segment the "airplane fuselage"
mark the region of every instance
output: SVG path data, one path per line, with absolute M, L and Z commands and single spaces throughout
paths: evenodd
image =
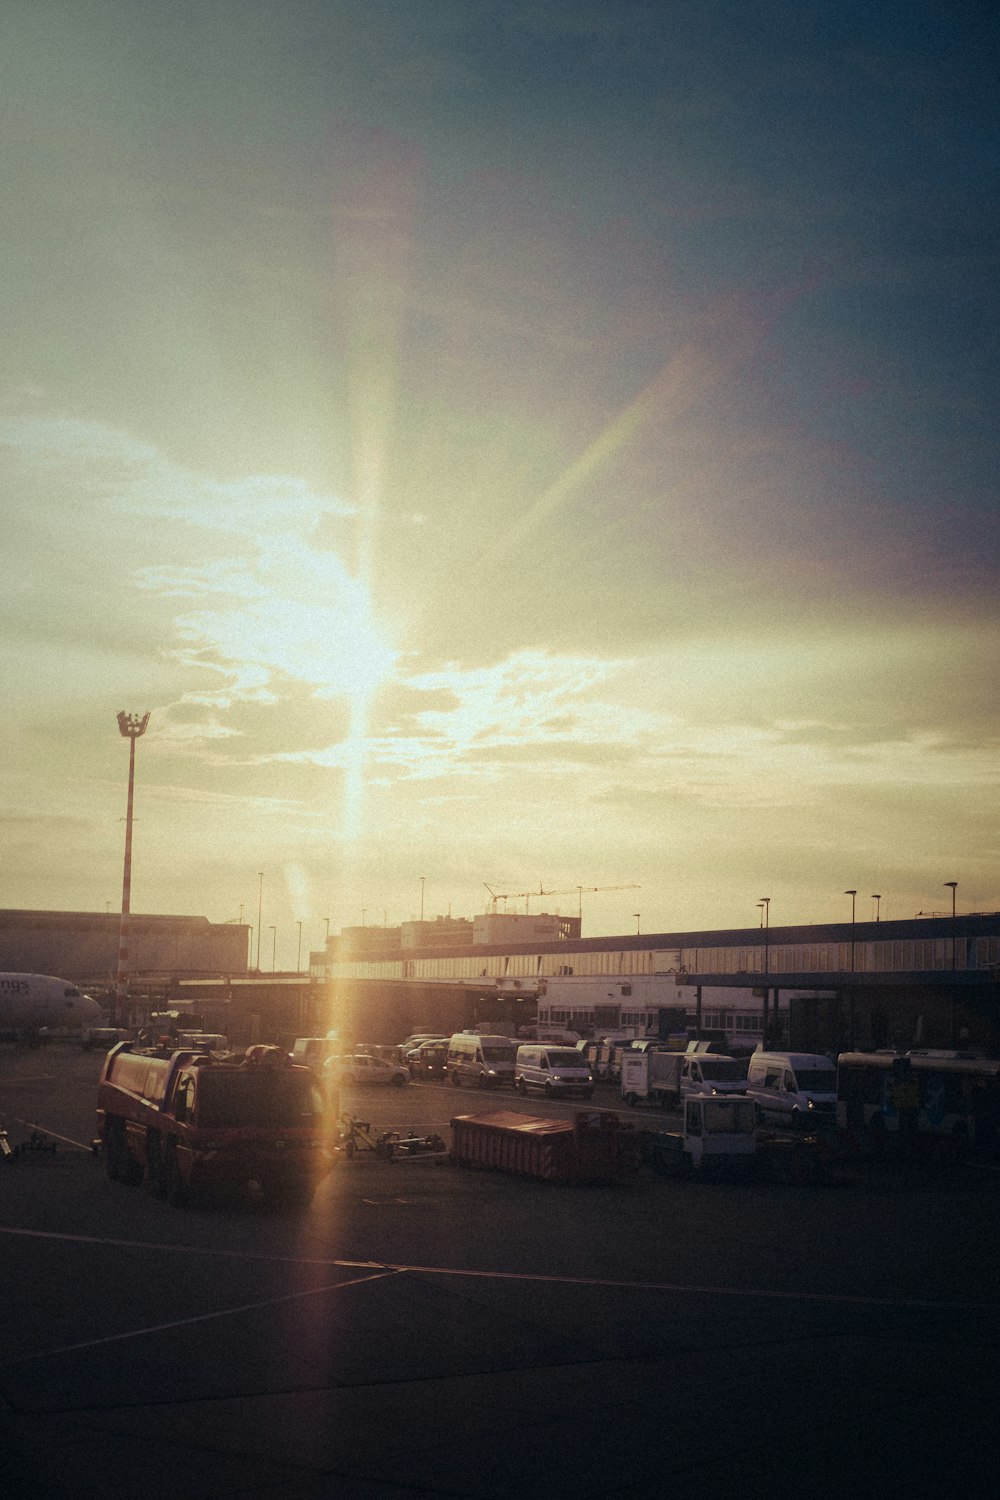
M 71 982 L 53 976 L 28 973 L 2 972 L 0 976 L 0 1029 L 32 1033 L 44 1028 L 62 1027 L 75 1028 L 102 1024 L 103 1015 L 100 1006 Z

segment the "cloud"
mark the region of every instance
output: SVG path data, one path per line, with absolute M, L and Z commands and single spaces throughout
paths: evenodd
M 308 534 L 326 517 L 353 516 L 357 509 L 331 495 L 319 495 L 301 479 L 283 475 L 249 475 L 225 481 L 213 479 L 172 462 L 154 446 L 108 425 L 72 417 L 11 417 L 0 425 L 0 440 L 18 460 L 21 472 L 37 483 L 39 476 L 57 476 L 70 484 L 77 500 L 106 513 L 175 521 L 200 530 L 252 538 L 259 546 L 292 532 Z M 47 485 L 51 506 L 63 511 L 65 495 Z M 84 518 L 89 526 L 96 526 L 93 510 Z

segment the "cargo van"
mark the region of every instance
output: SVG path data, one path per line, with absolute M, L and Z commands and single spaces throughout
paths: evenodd
M 837 1072 L 830 1057 L 820 1054 L 757 1052 L 751 1056 L 748 1069 L 748 1093 L 754 1100 L 757 1120 L 788 1125 L 831 1126 L 836 1122 Z
M 515 1087 L 523 1096 L 530 1089 L 539 1089 L 549 1096 L 579 1094 L 588 1099 L 593 1095 L 594 1076 L 584 1054 L 578 1049 L 542 1043 L 531 1043 L 518 1046 L 515 1063 Z
M 446 1070 L 454 1087 L 458 1087 L 465 1083 L 484 1089 L 513 1084 L 517 1046 L 513 1039 L 505 1035 L 462 1032 L 452 1036 L 449 1042 Z

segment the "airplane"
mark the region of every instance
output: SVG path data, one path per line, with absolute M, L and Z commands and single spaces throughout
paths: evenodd
M 0 972 L 0 1031 L 16 1033 L 27 1040 L 36 1041 L 41 1028 L 88 1027 L 101 1024 L 104 1016 L 98 1003 L 70 982 L 53 976 L 13 972 Z

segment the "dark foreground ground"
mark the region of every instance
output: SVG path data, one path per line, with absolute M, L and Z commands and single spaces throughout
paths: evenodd
M 615 1187 L 561 1187 L 421 1162 L 388 1164 L 366 1153 L 336 1166 L 304 1215 L 270 1216 L 252 1203 L 185 1212 L 107 1180 L 89 1151 L 98 1058 L 66 1049 L 34 1054 L 0 1048 L 0 1115 L 16 1141 L 33 1122 L 59 1137 L 59 1151 L 0 1166 L 0 1492 L 17 1499 L 100 1496 L 174 1500 L 229 1496 L 400 1500 L 404 1497 L 651 1497 L 678 1491 L 772 1497 L 994 1495 L 997 1487 L 1000 1344 L 997 1175 L 974 1167 L 939 1176 L 868 1170 L 833 1186 L 686 1183 L 642 1175 Z M 365 1113 L 432 1129 L 480 1101 L 424 1087 L 364 1101 Z

